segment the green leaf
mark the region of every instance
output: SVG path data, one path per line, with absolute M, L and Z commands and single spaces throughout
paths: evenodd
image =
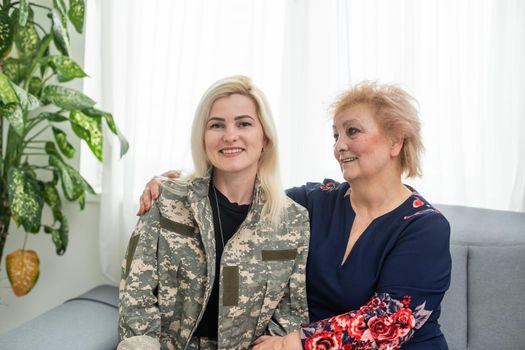
M 61 122 L 68 121 L 69 119 L 57 113 L 43 112 L 36 116 L 39 118 L 46 119 L 51 122 Z
M 39 183 L 21 170 L 12 166 L 8 172 L 8 197 L 13 219 L 18 226 L 21 224 L 27 232 L 36 233 L 39 231 L 41 224 L 41 217 L 43 205 L 43 199 L 41 194 L 42 189 Z
M 79 199 L 78 201 L 80 206 L 80 209 L 83 210 L 84 210 L 85 206 L 85 195 L 82 195 Z
M 60 52 L 65 56 L 69 56 L 70 47 L 68 34 L 67 29 L 64 25 L 61 19 L 57 9 L 53 9 L 51 12 L 53 38 L 54 38 L 55 45 Z
M 0 12 L 0 59 L 7 57 L 11 50 L 13 42 L 14 36 L 14 29 L 10 17 L 4 12 Z
M 16 132 L 17 134 L 21 136 L 23 132 L 24 128 L 23 111 L 19 104 L 15 103 L 10 103 L 0 107 L 0 117 L 7 119 L 12 127 Z
M 75 78 L 81 78 L 87 76 L 87 75 L 77 63 L 69 57 L 65 56 L 57 55 L 46 57 L 42 60 L 42 64 L 49 64 L 53 70 L 57 75 L 59 82 L 66 82 L 71 80 Z
M 3 72 L 10 80 L 16 84 L 20 83 L 27 75 L 29 71 L 29 67 L 21 61 L 17 59 L 9 57 L 4 61 L 3 66 Z
M 66 5 L 64 1 L 65 0 L 53 0 L 53 5 L 54 7 L 57 11 L 60 16 L 61 21 L 63 26 L 66 27 L 67 27 L 67 19 L 66 15 L 67 11 Z
M 60 210 L 62 207 L 62 202 L 60 201 L 60 197 L 56 188 L 56 184 L 52 182 L 44 182 L 44 190 L 42 193 L 44 197 L 44 201 L 53 211 L 53 216 L 57 221 L 57 217 L 55 215 L 55 210 Z
M 58 128 L 53 127 L 52 130 L 57 144 L 62 153 L 68 158 L 73 158 L 75 151 L 74 147 L 67 141 L 67 137 L 65 133 L 65 132 Z
M 68 224 L 66 219 L 63 215 L 61 221 L 60 219 L 61 224 L 58 229 L 45 225 L 44 228 L 44 232 L 52 235 L 52 240 L 55 246 L 57 255 L 62 255 L 65 253 L 68 243 L 68 233 L 69 231 Z
M 60 86 L 49 85 L 44 88 L 42 95 L 43 100 L 54 104 L 59 107 L 68 110 L 72 110 L 89 108 L 97 103 L 87 96 L 78 91 Z
M 49 155 L 55 156 L 59 160 L 62 162 L 63 162 L 62 158 L 56 147 L 54 143 L 50 141 L 47 141 L 45 145 L 45 152 Z
M 19 2 L 19 6 L 18 23 L 21 27 L 25 26 L 27 22 L 29 11 L 29 4 L 28 0 L 20 0 Z
M 4 102 L 5 103 L 18 103 L 19 101 L 15 91 L 8 77 L 2 73 L 0 71 L 0 101 Z
M 39 107 L 40 105 L 40 101 L 34 96 L 27 92 L 16 84 L 12 84 L 12 86 L 16 93 L 20 102 L 21 107 L 25 110 L 27 111 L 31 111 Z
M 76 135 L 85 140 L 94 155 L 100 160 L 102 160 L 102 155 L 103 139 L 101 117 L 99 116 L 91 116 L 77 110 L 75 110 L 70 113 L 70 117 L 72 128 Z
M 32 57 L 37 51 L 39 46 L 40 40 L 38 33 L 34 24 L 30 23 L 24 27 L 19 27 L 17 35 L 15 40 L 18 53 L 20 57 Z
M 42 85 L 42 81 L 39 77 L 33 76 L 30 81 L 29 88 L 29 93 L 33 94 L 34 95 L 39 96 Z
M 92 188 L 79 173 L 75 169 L 63 162 L 61 158 L 56 156 L 57 155 L 50 154 L 49 159 L 49 165 L 57 169 L 61 180 L 62 186 L 63 191 L 66 198 L 71 201 L 78 200 L 83 196 L 85 191 L 95 194 L 95 192 Z
M 85 0 L 69 0 L 70 7 L 68 13 L 69 18 L 78 33 L 82 33 L 85 15 Z
M 120 158 L 128 151 L 129 147 L 129 143 L 124 136 L 118 129 L 115 123 L 111 113 L 106 112 L 99 110 L 95 108 L 90 108 L 82 111 L 87 115 L 95 117 L 101 117 L 105 119 L 109 129 L 116 135 L 118 136 L 120 144 Z

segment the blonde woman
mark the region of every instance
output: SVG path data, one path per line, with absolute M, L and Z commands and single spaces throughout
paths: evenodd
M 219 80 L 206 91 L 197 108 L 192 129 L 192 149 L 195 171 L 190 177 L 164 182 L 160 196 L 149 212 L 141 217 L 131 238 L 123 267 L 120 291 L 119 349 L 247 349 L 256 338 L 264 334 L 285 335 L 307 320 L 305 272 L 309 235 L 309 225 L 306 211 L 286 197 L 280 185 L 276 144 L 276 134 L 268 104 L 262 92 L 246 77 L 235 76 Z

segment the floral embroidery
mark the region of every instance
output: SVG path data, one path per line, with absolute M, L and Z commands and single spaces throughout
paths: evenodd
M 425 303 L 418 306 L 413 311 L 409 306 L 411 301 L 409 296 L 405 296 L 401 301 L 391 298 L 388 293 L 376 294 L 367 304 L 356 310 L 308 325 L 304 325 L 301 329 L 301 336 L 304 348 L 308 350 L 334 350 L 338 349 L 355 350 L 369 350 L 373 349 L 390 350 L 399 350 L 400 346 L 411 338 L 415 329 L 419 329 L 426 322 L 432 311 L 425 309 Z
M 335 189 L 339 186 L 339 183 L 335 181 L 331 180 L 326 180 L 320 185 L 320 189 L 326 191 L 331 191 Z
M 422 200 L 418 197 L 416 192 L 415 191 L 413 196 L 415 197 L 415 198 L 412 203 L 412 207 L 415 208 L 420 208 L 421 206 L 421 209 L 414 213 L 410 215 L 404 216 L 404 220 L 407 220 L 412 218 L 413 217 L 427 213 L 431 213 L 432 212 L 436 213 L 440 213 L 440 211 L 436 209 L 429 204 Z

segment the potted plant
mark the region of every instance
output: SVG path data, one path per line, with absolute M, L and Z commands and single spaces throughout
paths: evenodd
M 29 0 L 2 0 L 0 7 L 0 185 L 0 265 L 11 219 L 18 226 L 22 226 L 26 234 L 36 234 L 43 230 L 52 239 L 58 255 L 65 254 L 68 242 L 68 222 L 62 210 L 62 196 L 71 201 L 77 201 L 83 210 L 87 193 L 94 193 L 91 186 L 67 160 L 73 158 L 76 149 L 69 141 L 65 127 L 70 128 L 76 136 L 85 141 L 94 155 L 102 161 L 103 123 L 121 140 L 121 156 L 127 152 L 128 145 L 115 124 L 111 114 L 95 108 L 95 101 L 82 93 L 63 85 L 72 80 L 86 77 L 85 71 L 70 57 L 68 24 L 71 24 L 78 33 L 82 33 L 85 13 L 85 0 L 53 0 L 49 7 Z M 38 279 L 38 256 L 36 252 L 22 248 L 6 256 L 6 269 L 14 293 L 20 296 L 28 293 Z M 51 210 L 53 221 L 48 223 L 42 222 L 42 213 L 45 205 Z M 37 18 L 45 18 L 38 23 Z

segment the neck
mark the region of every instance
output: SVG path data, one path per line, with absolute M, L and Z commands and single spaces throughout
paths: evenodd
M 351 187 L 350 198 L 352 206 L 356 214 L 362 215 L 371 218 L 376 218 L 396 208 L 400 205 L 411 195 L 411 191 L 402 184 L 400 176 L 384 179 L 380 181 L 358 181 L 349 183 Z
M 230 202 L 242 205 L 251 204 L 255 182 L 255 174 L 251 177 L 244 174 L 237 175 L 235 174 L 226 174 L 214 171 L 213 178 L 213 184 L 223 195 L 227 197 Z

